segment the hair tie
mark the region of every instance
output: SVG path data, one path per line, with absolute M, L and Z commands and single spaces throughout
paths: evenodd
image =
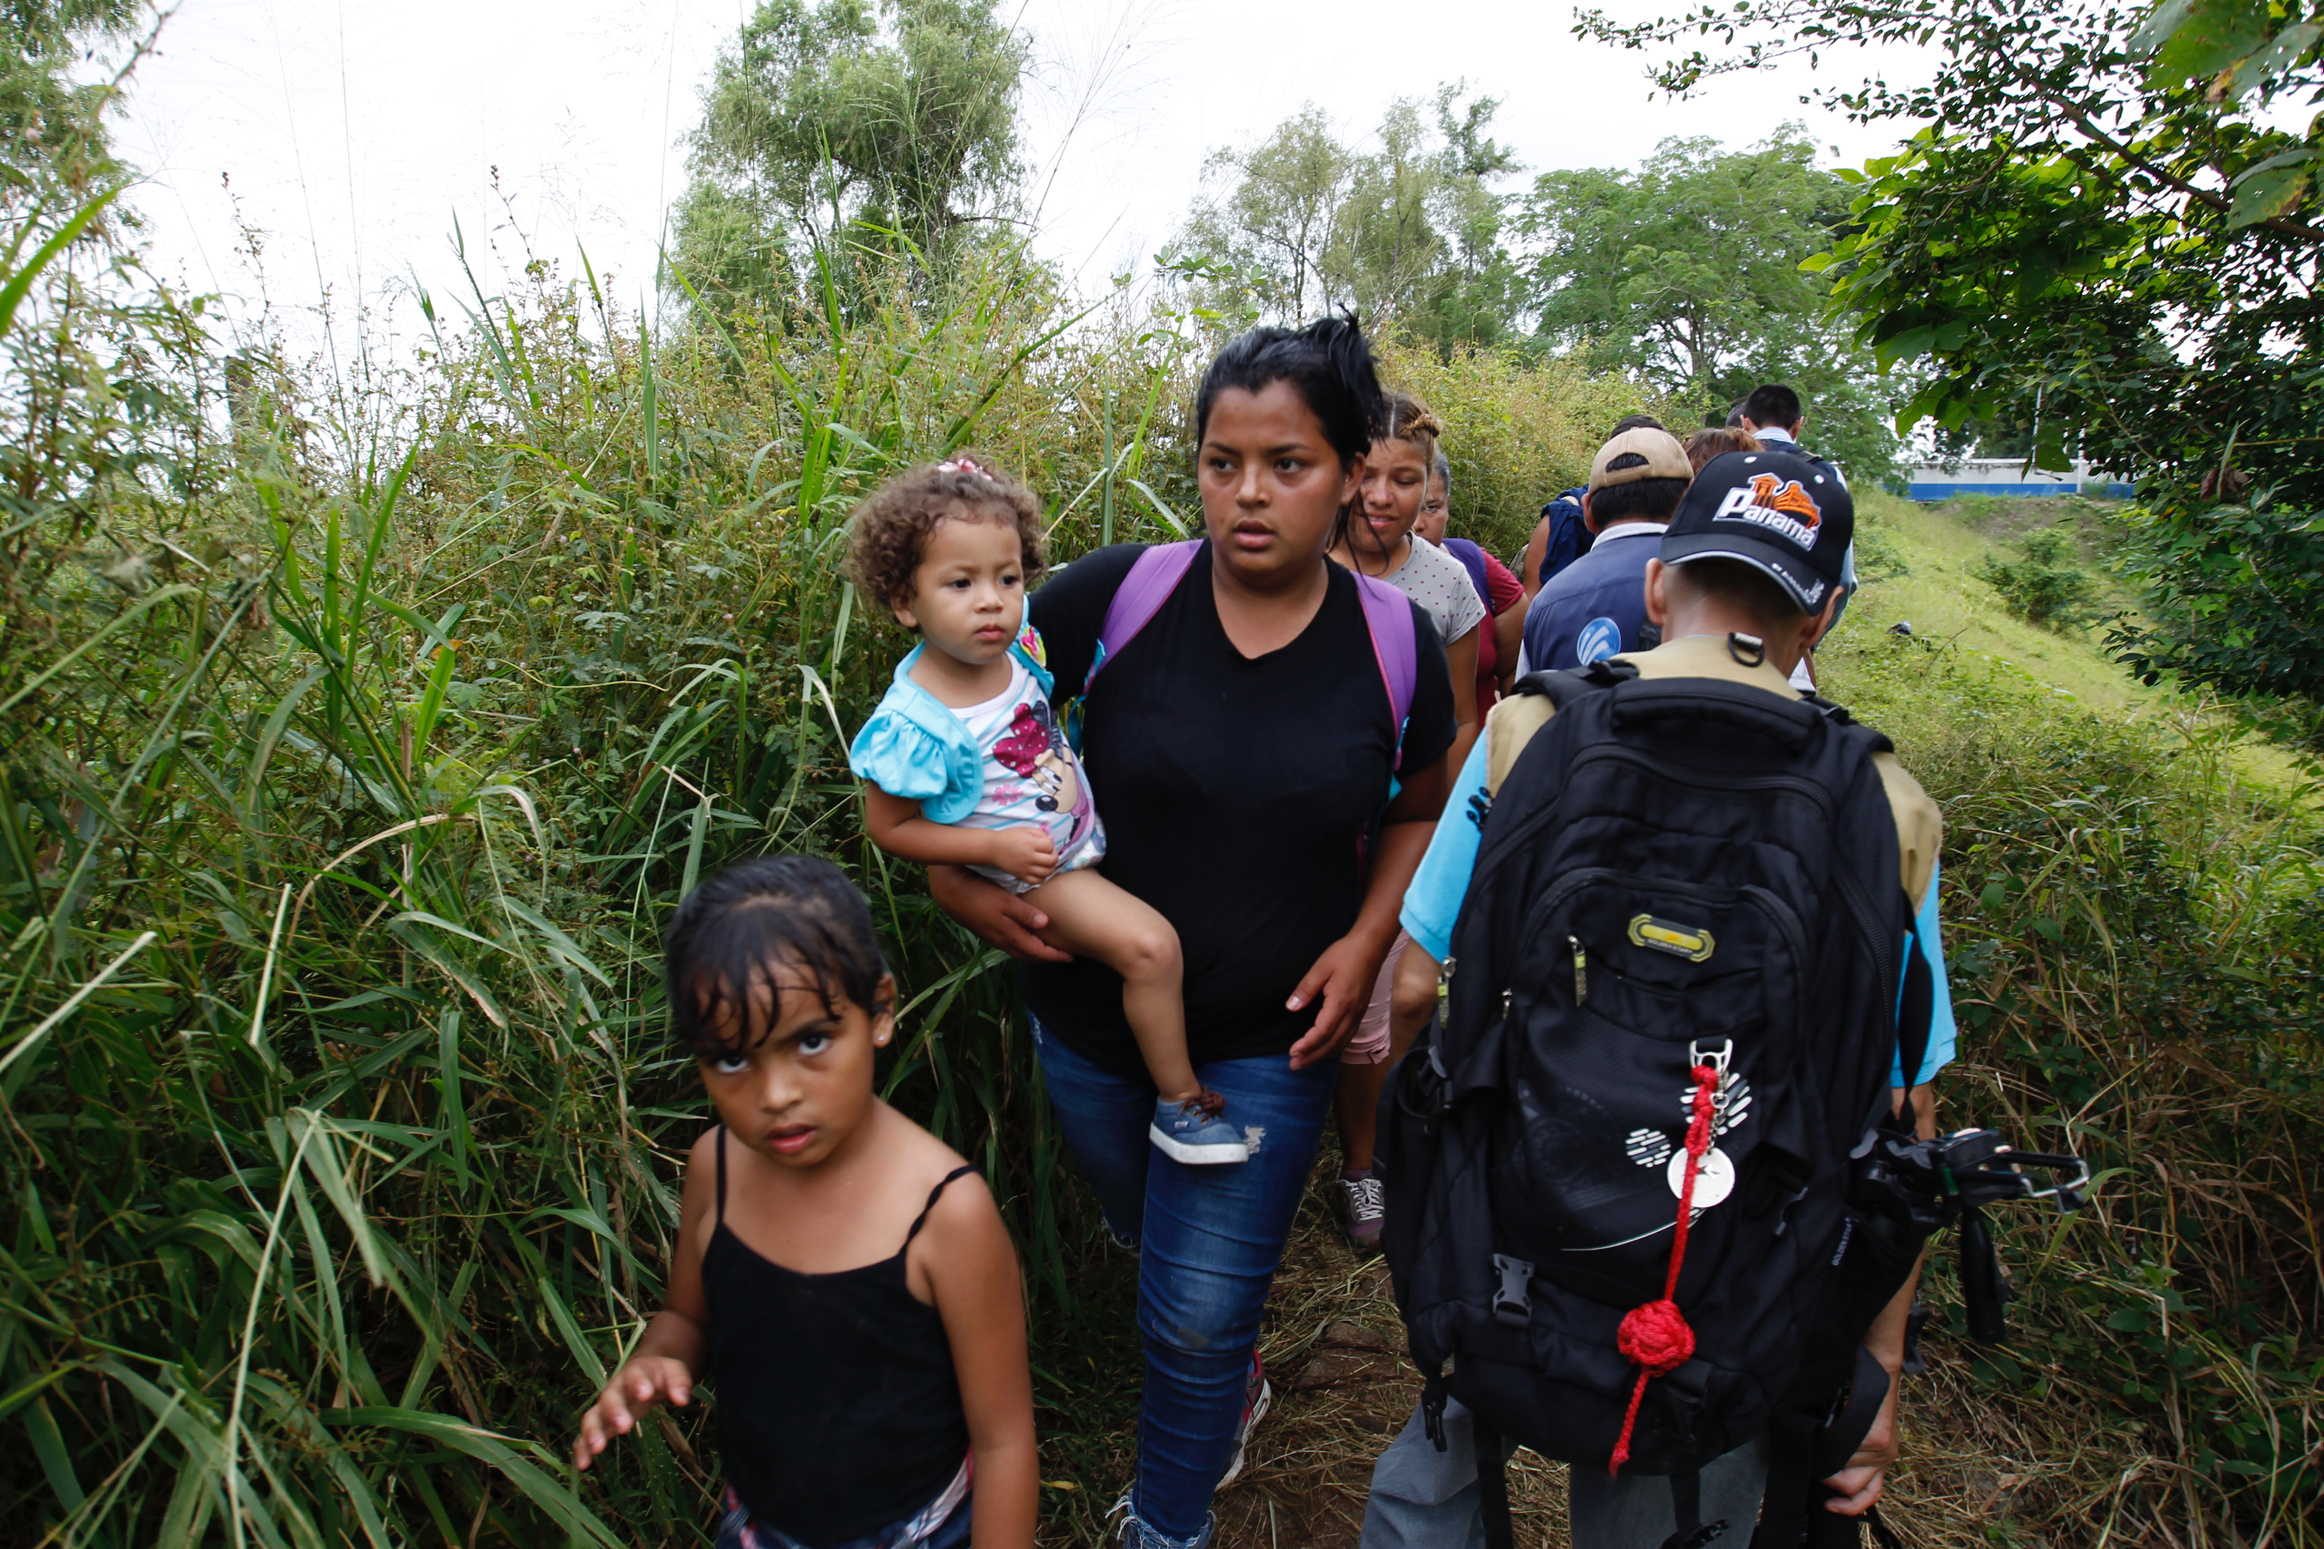
M 937 464 L 937 470 L 942 472 L 971 474 L 990 482 L 997 482 L 991 473 L 977 464 L 972 458 L 963 456 Z

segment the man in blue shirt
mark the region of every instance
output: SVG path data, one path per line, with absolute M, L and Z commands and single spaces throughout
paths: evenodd
M 1682 443 L 1662 429 L 1636 428 L 1616 434 L 1596 454 L 1583 502 L 1584 519 L 1596 536 L 1589 551 L 1543 583 L 1527 613 L 1519 672 L 1564 669 L 1650 646 L 1644 607 L 1644 576 L 1663 531 L 1693 475 Z
M 1648 547 L 1644 606 L 1663 643 L 1626 657 L 1642 678 L 1712 678 L 1788 695 L 1788 674 L 1837 616 L 1841 550 L 1852 530 L 1853 505 L 1841 487 L 1821 489 L 1824 542 L 1779 503 L 1783 484 L 1825 485 L 1829 467 L 1773 449 L 1763 453 L 1732 453 L 1711 462 L 1657 544 Z M 1544 697 L 1519 695 L 1497 705 L 1459 775 L 1427 854 L 1406 893 L 1400 922 L 1411 937 L 1395 983 L 1392 1059 L 1400 1056 L 1434 1010 L 1439 965 L 1448 954 L 1494 795 L 1523 747 L 1554 713 Z M 1447 1450 L 1435 1449 L 1417 1413 L 1375 1467 L 1361 1549 L 1482 1549 L 1474 1433 L 1467 1410 L 1451 1399 L 1444 1413 Z M 1933 991 L 1924 1057 L 1910 1081 L 1896 1058 L 1891 1085 L 1907 1090 L 1923 1135 L 1933 1133 L 1932 1078 L 1953 1057 L 1957 1043 L 1935 915 L 1941 811 L 1891 753 L 1874 758 L 1894 821 L 1902 884 L 1917 906 L 1916 935 L 1932 971 Z M 1569 1505 L 1572 1541 L 1597 1549 L 1655 1549 L 1673 1527 L 1666 1480 L 1605 1476 L 1576 1468 Z M 1725 1516 L 1742 1528 L 1757 1518 L 1767 1456 L 1756 1442 L 1705 1465 L 1700 1474 L 1704 1518 Z M 1829 1481 L 1845 1495 L 1835 1508 L 1854 1515 L 1877 1500 L 1896 1445 L 1894 1385 L 1878 1419 L 1851 1465 Z M 1901 1365 L 1911 1286 L 1907 1286 L 1864 1341 L 1893 1377 Z M 1737 630 L 1764 644 L 1760 659 L 1747 662 L 1730 647 Z
M 1784 384 L 1761 384 L 1738 406 L 1737 415 L 1741 425 L 1764 443 L 1781 450 L 1796 451 L 1809 456 L 1797 441 L 1805 422 L 1805 411 L 1798 391 Z

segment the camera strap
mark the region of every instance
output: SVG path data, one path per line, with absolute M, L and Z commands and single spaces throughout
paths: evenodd
M 1870 1432 L 1892 1385 L 1889 1374 L 1868 1348 L 1858 1348 L 1856 1369 L 1842 1402 L 1816 1434 L 1807 1467 L 1814 1478 L 1827 1478 L 1845 1468 Z

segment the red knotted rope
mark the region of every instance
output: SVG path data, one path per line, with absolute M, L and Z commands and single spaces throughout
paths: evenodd
M 1631 1309 L 1619 1326 L 1617 1342 L 1621 1353 L 1640 1368 L 1609 1466 L 1609 1476 L 1617 1476 L 1627 1458 L 1646 1383 L 1653 1377 L 1668 1374 L 1693 1356 L 1696 1339 L 1675 1301 L 1692 1215 L 1692 1201 L 1701 1160 L 1710 1148 L 1719 1072 L 1710 1065 L 1699 1065 L 1691 1073 L 1696 1087 L 1691 1099 L 1691 1118 L 1685 1140 L 1686 1165 L 1680 1194 L 1673 1246 L 1663 1298 Z

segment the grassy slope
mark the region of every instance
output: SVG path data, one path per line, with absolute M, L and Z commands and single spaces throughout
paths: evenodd
M 1830 685 L 1844 699 L 1847 647 L 1862 635 L 1905 620 L 1922 639 L 1950 642 L 1963 652 L 2023 675 L 2108 720 L 2151 722 L 2200 713 L 2200 700 L 2166 686 L 2150 688 L 2137 682 L 2106 656 L 2101 646 L 2103 627 L 2057 632 L 2029 624 L 2008 612 L 1995 590 L 1973 574 L 1978 560 L 2026 525 L 2006 511 L 1964 509 L 1954 502 L 1934 508 L 1878 492 L 1863 496 L 1860 520 L 1892 538 L 1908 572 L 1867 583 L 1853 602 L 1834 649 L 1840 678 Z M 2237 774 L 2257 785 L 2288 792 L 2304 782 L 2297 760 L 2284 749 L 2257 739 L 2244 739 L 2230 755 Z

